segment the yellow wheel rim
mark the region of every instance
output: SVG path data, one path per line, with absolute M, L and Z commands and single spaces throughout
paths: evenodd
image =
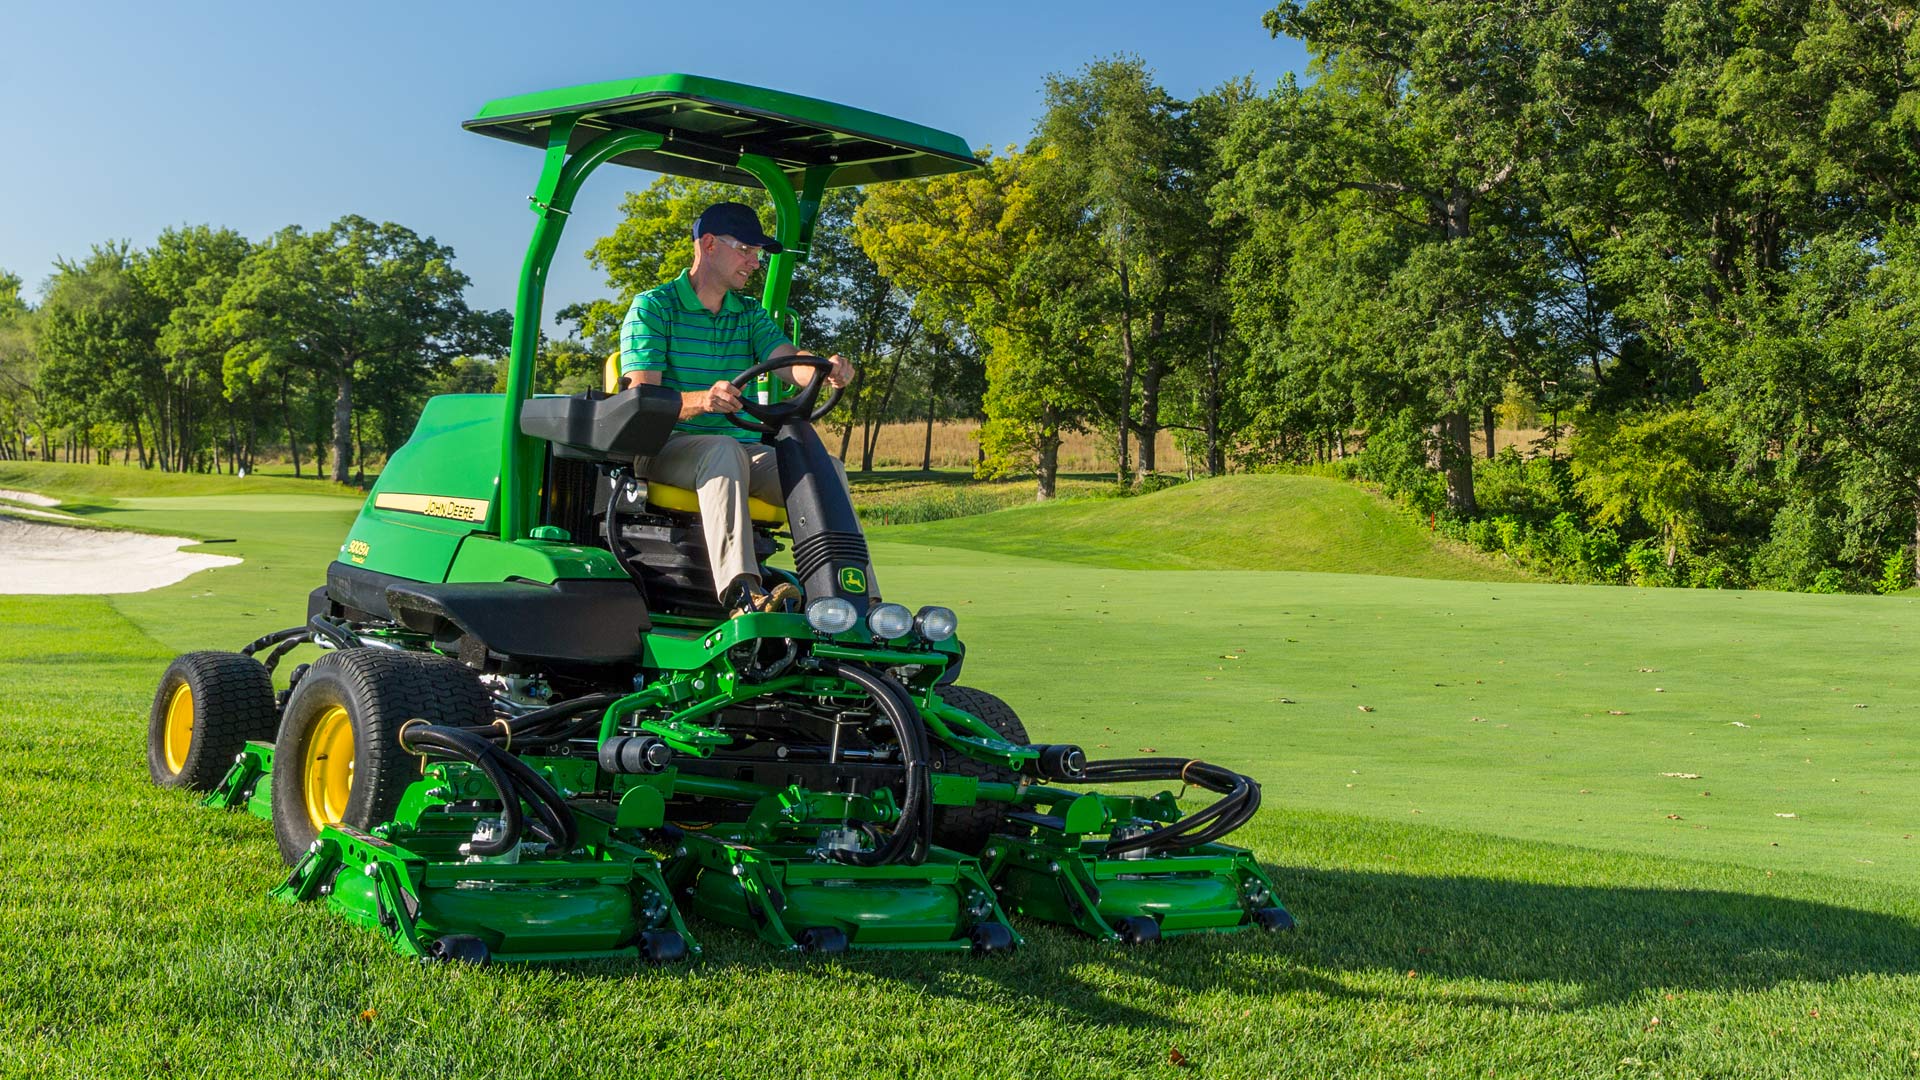
M 306 811 L 315 829 L 340 821 L 344 815 L 351 790 L 354 765 L 354 745 L 352 723 L 344 706 L 335 705 L 328 708 L 319 718 L 307 745 L 303 774 Z
M 193 698 L 190 686 L 184 680 L 174 690 L 168 700 L 164 725 L 163 750 L 169 772 L 177 774 L 183 770 L 190 747 L 194 714 Z

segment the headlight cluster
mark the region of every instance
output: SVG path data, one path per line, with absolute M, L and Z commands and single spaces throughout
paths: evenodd
M 882 603 L 873 606 L 868 613 L 865 625 L 876 640 L 893 640 L 915 633 L 928 643 L 938 643 L 953 638 L 957 628 L 957 617 L 951 609 L 937 606 L 925 606 L 916 615 L 900 604 Z M 820 634 L 837 635 L 852 629 L 859 621 L 854 605 L 842 597 L 823 597 L 807 605 L 806 617 L 811 628 Z

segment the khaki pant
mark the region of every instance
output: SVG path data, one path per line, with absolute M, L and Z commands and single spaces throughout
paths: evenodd
M 693 490 L 698 496 L 702 526 L 717 596 L 726 602 L 730 587 L 743 576 L 758 582 L 761 578 L 753 547 L 748 504 L 749 496 L 774 505 L 785 505 L 775 453 L 769 445 L 744 442 L 726 435 L 673 435 L 652 462 L 648 477 L 669 485 Z M 844 466 L 835 458 L 834 463 L 843 491 L 847 483 Z

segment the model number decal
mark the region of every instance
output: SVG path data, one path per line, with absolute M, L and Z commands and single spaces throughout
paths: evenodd
M 380 493 L 375 500 L 375 508 L 408 512 L 461 521 L 478 523 L 486 520 L 489 504 L 488 500 L 469 499 L 434 495 L 391 493 Z
M 363 563 L 370 552 L 370 546 L 366 541 L 356 539 L 348 542 L 345 549 L 353 562 L 357 564 Z

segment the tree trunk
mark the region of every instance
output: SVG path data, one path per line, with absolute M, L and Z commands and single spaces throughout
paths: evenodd
M 1124 259 L 1119 262 L 1119 275 L 1121 294 L 1121 329 L 1122 369 L 1117 416 L 1118 424 L 1117 449 L 1118 453 L 1116 482 L 1126 483 L 1128 478 L 1131 395 L 1136 362 L 1132 332 L 1130 278 Z
M 1142 372 L 1141 382 L 1142 396 L 1142 418 L 1138 426 L 1140 448 L 1137 473 L 1142 479 L 1157 470 L 1156 444 L 1159 427 L 1157 417 L 1162 375 L 1158 364 L 1149 364 Z
M 863 377 L 855 380 L 849 391 L 846 402 L 842 407 L 845 417 L 841 431 L 840 447 L 838 455 L 843 464 L 848 461 L 852 433 L 855 425 L 866 379 Z
M 291 409 L 287 399 L 285 384 L 282 380 L 279 385 L 279 394 L 282 416 L 288 439 L 288 445 L 296 478 L 302 477 L 301 466 L 300 443 L 296 433 Z
M 1204 421 L 1208 475 L 1218 477 L 1224 470 L 1220 441 L 1219 418 L 1220 404 L 1218 330 L 1218 313 L 1210 313 L 1207 358 L 1207 378 L 1204 403 Z
M 1446 498 L 1449 507 L 1459 516 L 1470 517 L 1478 513 L 1474 490 L 1472 468 L 1471 424 L 1465 412 L 1458 410 L 1445 414 L 1441 419 L 1443 442 L 1441 457 L 1446 484 Z
M 922 472 L 931 471 L 931 448 L 936 408 L 938 397 L 930 386 L 927 411 L 927 415 L 923 445 L 923 453 Z
M 897 357 L 890 371 L 887 383 L 880 398 L 869 415 L 867 424 L 863 433 L 862 472 L 871 472 L 873 468 L 873 458 L 881 426 L 897 382 L 902 363 Z
M 1055 498 L 1060 439 L 1057 433 L 1043 435 L 1040 447 L 1038 477 L 1036 497 L 1037 501 L 1047 501 Z
M 352 408 L 354 383 L 352 362 L 348 360 L 342 363 L 337 372 L 337 392 L 334 406 L 332 479 L 337 483 L 345 484 L 348 480 L 352 454 L 353 422 Z
M 1492 405 L 1483 406 L 1482 420 L 1484 435 L 1486 457 L 1491 461 L 1496 455 L 1495 431 L 1495 414 Z

